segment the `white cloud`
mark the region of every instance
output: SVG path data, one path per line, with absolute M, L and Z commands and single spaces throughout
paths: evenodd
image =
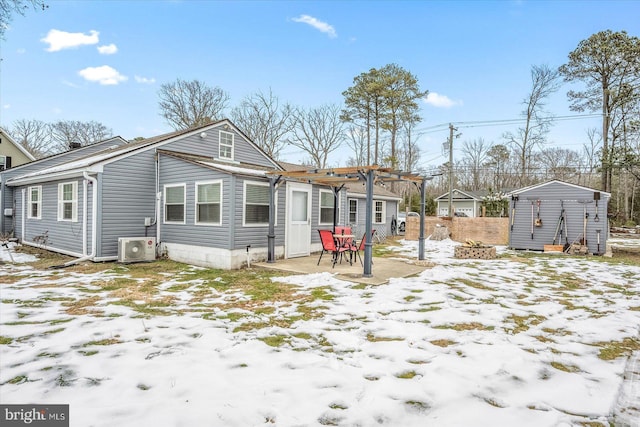
M 128 79 L 127 77 L 121 74 L 116 70 L 109 66 L 106 65 L 98 67 L 88 67 L 79 71 L 78 74 L 87 80 L 93 82 L 97 82 L 102 85 L 116 85 Z
M 302 15 L 297 18 L 291 19 L 295 22 L 304 23 L 309 25 L 322 32 L 327 34 L 331 38 L 337 37 L 337 34 L 333 26 L 325 22 L 321 21 L 314 17 L 307 15 Z
M 435 92 L 429 92 L 427 97 L 423 99 L 425 103 L 433 106 L 439 108 L 449 108 L 457 105 L 461 105 L 464 103 L 461 101 L 454 101 L 447 97 L 446 95 L 442 95 Z
M 80 46 L 97 44 L 99 41 L 99 32 L 91 30 L 89 34 L 79 33 L 71 33 L 54 29 L 49 31 L 46 37 L 41 39 L 42 42 L 49 44 L 49 46 L 46 50 L 50 52 L 61 51 L 59 50 L 75 48 Z
M 10 109 L 11 105 L 9 104 L 4 104 L 3 107 L 3 109 Z
M 63 80 L 62 83 L 67 86 L 74 88 L 80 88 L 80 86 L 67 80 Z
M 136 82 L 143 84 L 152 84 L 156 82 L 155 78 L 148 78 L 139 76 L 135 75 L 137 76 L 134 76 Z
M 116 45 L 112 43 L 112 44 L 100 46 L 97 47 L 98 52 L 101 54 L 107 55 L 114 54 L 118 51 L 118 49 Z
M 16 52 L 19 54 L 24 54 L 26 53 L 26 49 L 22 48 L 18 48 Z

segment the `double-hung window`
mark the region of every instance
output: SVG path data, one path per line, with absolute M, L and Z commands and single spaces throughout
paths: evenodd
M 219 131 L 219 159 L 232 160 L 234 159 L 234 134 L 229 132 Z
M 357 207 L 358 203 L 357 199 L 349 199 L 348 201 L 349 217 L 349 224 L 357 224 Z
M 31 219 L 41 219 L 42 205 L 42 186 L 33 186 L 28 188 L 28 210 L 27 217 Z
M 333 224 L 334 216 L 334 196 L 333 192 L 325 190 L 320 190 L 319 194 L 320 200 L 319 206 L 320 210 L 319 215 L 319 224 L 322 225 Z
M 374 200 L 374 215 L 373 222 L 377 224 L 381 224 L 385 223 L 385 209 L 386 203 L 383 201 L 378 200 Z
M 185 224 L 185 208 L 186 188 L 186 184 L 179 184 L 177 185 L 165 185 L 164 189 L 165 195 L 164 194 L 165 206 L 165 223 L 178 223 Z
M 66 221 L 77 222 L 78 198 L 78 191 L 77 182 L 58 183 L 58 221 Z
M 244 206 L 243 225 L 248 226 L 264 226 L 269 224 L 269 212 L 270 190 L 268 183 L 248 182 L 244 182 Z M 275 202 L 277 207 L 277 198 Z
M 195 184 L 196 192 L 196 216 L 195 223 L 203 225 L 221 225 L 222 193 L 222 181 L 213 181 L 211 182 L 201 182 Z

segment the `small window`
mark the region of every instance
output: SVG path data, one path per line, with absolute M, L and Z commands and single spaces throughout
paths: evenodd
M 196 221 L 195 219 L 196 224 L 209 225 L 221 225 L 222 189 L 221 181 L 214 182 L 196 183 Z
M 324 225 L 333 224 L 334 220 L 334 196 L 333 192 L 324 190 L 320 190 L 319 196 L 320 198 L 320 203 L 319 224 Z
M 0 156 L 0 170 L 5 170 L 7 168 L 6 165 L 6 156 Z
M 185 184 L 179 185 L 165 185 L 165 223 L 185 223 Z
M 41 186 L 28 187 L 29 201 L 28 212 L 28 218 L 33 219 L 41 219 L 42 190 Z
M 357 224 L 357 199 L 349 199 L 348 204 L 349 202 L 349 224 Z
M 384 201 L 374 200 L 374 215 L 373 222 L 377 224 L 381 224 L 385 223 L 385 205 L 386 205 Z
M 270 190 L 268 183 L 256 183 L 244 182 L 244 217 L 243 224 L 246 226 L 264 226 L 269 224 L 269 212 Z M 277 198 L 275 202 L 277 207 Z
M 77 222 L 77 202 L 78 198 L 77 189 L 77 182 L 70 182 L 66 183 L 62 183 L 58 184 L 58 221 L 68 221 Z
M 221 131 L 219 133 L 219 158 L 221 159 L 234 160 L 234 134 L 229 132 Z

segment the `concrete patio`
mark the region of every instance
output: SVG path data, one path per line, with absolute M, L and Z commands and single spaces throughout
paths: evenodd
M 333 273 L 338 279 L 359 283 L 375 285 L 380 285 L 388 282 L 390 278 L 400 278 L 416 275 L 431 267 L 431 263 L 415 259 L 401 258 L 373 257 L 372 277 L 363 277 L 363 267 L 357 258 L 351 266 L 347 260 L 340 261 L 332 268 L 331 254 L 324 254 L 319 265 L 317 265 L 320 254 L 315 253 L 305 257 L 282 259 L 277 259 L 275 263 L 260 262 L 251 265 L 300 274 L 306 274 L 326 272 Z

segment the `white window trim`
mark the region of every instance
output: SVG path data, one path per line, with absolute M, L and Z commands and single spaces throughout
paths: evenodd
M 211 181 L 203 181 L 195 182 L 194 191 L 194 221 L 195 225 L 208 226 L 222 226 L 223 208 L 223 180 L 213 180 Z M 211 184 L 220 184 L 220 219 L 218 223 L 210 222 L 202 222 L 198 221 L 198 187 L 201 185 L 208 185 Z
M 247 184 L 251 185 L 255 185 L 269 187 L 269 183 L 258 181 L 243 181 L 243 194 L 242 217 L 242 223 L 243 227 L 264 227 L 269 225 L 268 221 L 265 223 L 246 223 L 246 202 L 247 192 L 246 190 Z M 274 199 L 275 213 L 274 226 L 278 226 L 278 190 L 276 190 Z
M 386 222 L 386 201 L 382 200 L 375 200 L 374 198 L 373 203 L 373 214 L 372 212 L 373 219 L 372 223 L 377 224 L 385 224 Z M 376 203 L 381 201 L 382 205 L 382 212 L 381 210 L 382 216 L 382 221 L 377 223 L 376 218 Z
M 6 156 L 2 155 L 0 155 L 0 166 L 3 170 L 6 165 Z
M 57 220 L 67 222 L 78 222 L 78 184 L 76 180 L 71 182 L 64 182 L 58 184 L 58 215 Z M 70 184 L 72 185 L 72 193 L 73 199 L 67 201 L 63 200 L 63 192 L 64 186 Z M 64 219 L 64 203 L 72 203 L 72 219 Z
M 186 182 L 181 184 L 165 184 L 163 190 L 163 224 L 186 224 Z M 167 196 L 166 198 L 167 188 L 175 188 L 178 187 L 183 187 L 183 221 L 167 221 L 166 216 Z
M 334 200 L 334 208 L 333 206 L 334 212 L 336 208 L 335 204 L 335 200 L 333 191 L 321 189 L 319 189 L 318 200 L 318 225 L 333 225 L 333 219 L 329 222 L 322 222 L 322 217 L 321 213 L 323 208 L 321 204 L 322 202 L 322 193 L 326 193 L 330 194 L 332 200 Z M 340 223 L 339 217 L 338 219 L 338 223 Z
M 219 159 L 224 160 L 233 161 L 235 158 L 235 137 L 234 133 L 228 132 L 221 130 L 219 132 L 219 137 L 218 142 L 219 140 L 218 155 Z M 221 153 L 221 149 L 223 145 L 222 142 L 222 134 L 226 134 L 231 136 L 231 155 L 230 157 L 222 156 Z M 229 144 L 223 144 L 226 148 Z
M 350 224 L 351 225 L 357 225 L 358 223 L 358 210 L 359 206 L 358 199 L 356 198 L 348 198 L 347 205 L 347 220 Z M 350 219 L 351 215 L 351 211 L 350 207 L 351 201 L 355 201 L 355 222 L 351 223 Z
M 28 206 L 27 219 L 41 219 L 42 215 L 42 186 L 30 186 L 27 191 L 28 195 Z M 37 216 L 32 216 L 32 206 L 35 202 L 38 206 L 38 212 Z M 38 200 L 34 202 L 32 199 L 32 191 L 37 189 L 38 193 Z

